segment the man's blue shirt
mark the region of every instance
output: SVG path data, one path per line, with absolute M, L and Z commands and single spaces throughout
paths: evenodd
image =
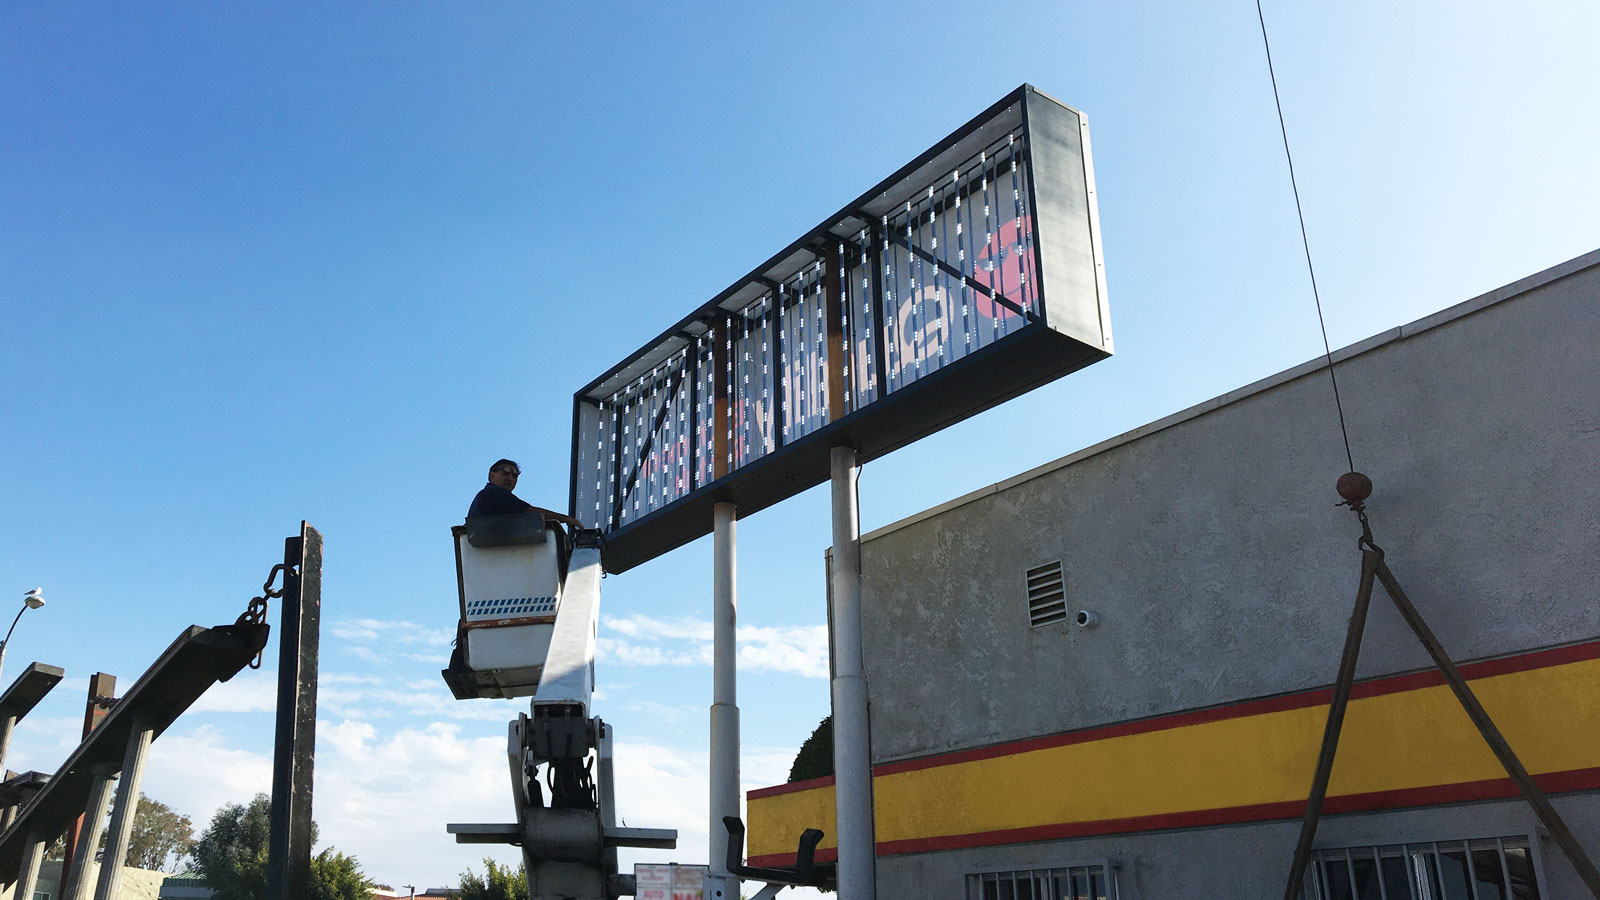
M 532 509 L 532 505 L 515 496 L 511 490 L 489 483 L 474 498 L 466 515 L 470 518 L 491 515 L 516 514 Z

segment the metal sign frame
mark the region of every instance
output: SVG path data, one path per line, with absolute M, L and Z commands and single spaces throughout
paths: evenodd
M 714 502 L 733 502 L 747 515 L 829 479 L 829 448 L 852 446 L 863 463 L 1108 356 L 1112 348 L 1087 122 L 1083 114 L 1024 84 L 575 393 L 569 512 L 607 535 L 607 569 L 618 573 L 710 532 Z

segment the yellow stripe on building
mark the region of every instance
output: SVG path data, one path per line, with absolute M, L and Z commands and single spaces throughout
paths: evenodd
M 876 776 L 874 790 L 877 841 L 892 842 L 1300 801 L 1307 796 L 1328 707 L 1320 705 L 1163 729 Z M 1448 688 L 1442 685 L 1352 700 L 1327 794 L 1332 797 L 1458 784 L 1504 778 L 1504 772 Z M 1473 680 L 1471 686 L 1526 766 L 1533 774 L 1600 767 L 1600 660 L 1586 660 Z M 826 833 L 820 848 L 834 847 L 832 785 L 750 800 L 749 856 L 792 854 L 801 829 L 820 826 Z

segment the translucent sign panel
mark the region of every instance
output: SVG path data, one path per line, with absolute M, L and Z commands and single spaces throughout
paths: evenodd
M 571 513 L 608 533 L 607 567 L 617 572 L 709 531 L 712 502 L 733 501 L 745 515 L 826 479 L 828 447 L 848 444 L 870 459 L 1111 353 L 1086 125 L 1082 115 L 1024 85 L 576 394 Z

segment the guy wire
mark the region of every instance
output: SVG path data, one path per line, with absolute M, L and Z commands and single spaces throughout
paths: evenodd
M 1343 410 L 1318 290 L 1301 202 L 1299 195 L 1285 122 L 1278 90 L 1262 8 L 1261 0 L 1256 0 L 1258 14 L 1269 71 L 1291 182 L 1313 294 L 1331 380 L 1341 433 L 1350 471 L 1355 470 L 1345 418 Z

